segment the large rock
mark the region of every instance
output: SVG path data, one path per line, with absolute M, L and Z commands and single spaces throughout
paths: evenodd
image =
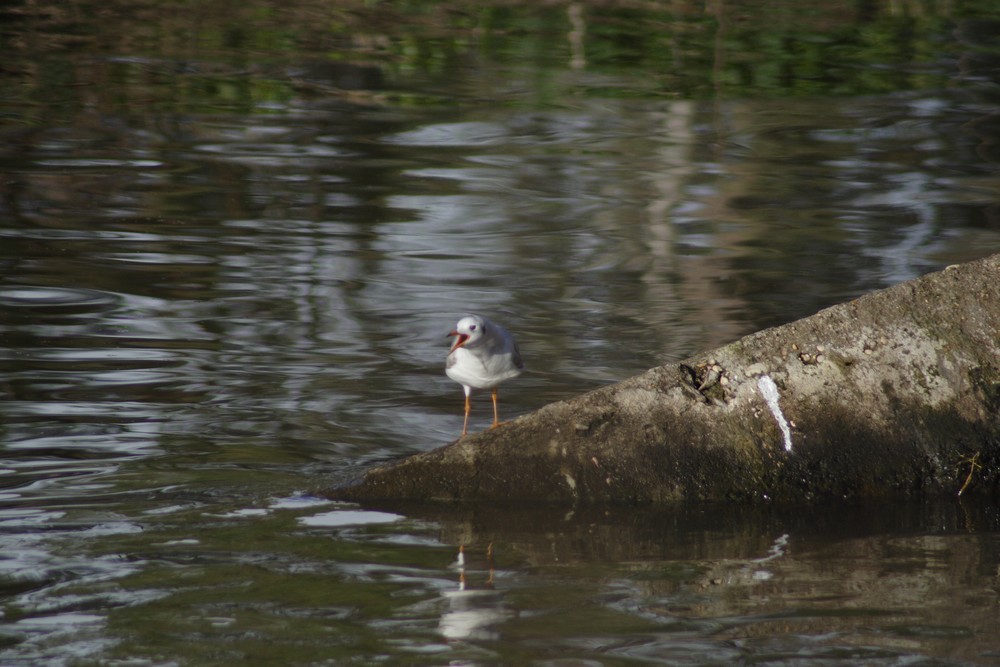
M 604 503 L 650 503 L 685 499 L 792 500 L 821 496 L 862 497 L 993 491 L 1000 476 L 1000 254 L 863 296 L 788 325 L 765 330 L 679 364 L 658 367 L 614 385 L 544 407 L 493 430 L 466 437 L 444 447 L 373 468 L 359 480 L 332 491 L 334 497 L 347 500 L 504 500 Z

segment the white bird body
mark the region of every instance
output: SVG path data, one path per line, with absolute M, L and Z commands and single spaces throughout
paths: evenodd
M 470 397 L 472 389 L 491 389 L 494 407 L 494 427 L 499 425 L 497 405 L 497 385 L 506 380 L 520 375 L 524 367 L 516 341 L 507 330 L 484 317 L 477 315 L 468 315 L 459 320 L 455 328 L 449 335 L 457 337 L 447 357 L 446 373 L 451 379 L 461 384 L 465 393 L 465 418 L 462 435 L 466 435 L 470 408 Z
M 464 347 L 460 347 L 449 354 L 446 374 L 453 380 L 463 385 L 476 389 L 492 389 L 502 381 L 521 375 L 523 367 L 516 345 L 510 350 L 506 350 L 496 354 L 483 353 L 478 350 L 474 351 Z

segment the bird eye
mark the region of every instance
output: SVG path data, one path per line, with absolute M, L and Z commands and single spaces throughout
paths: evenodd
M 473 325 L 470 326 L 470 331 L 475 331 L 477 327 L 477 326 L 473 324 Z

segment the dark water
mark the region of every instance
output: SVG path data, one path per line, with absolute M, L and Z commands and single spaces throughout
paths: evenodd
M 509 417 L 947 265 L 1000 251 L 1000 46 L 1000 13 L 987 3 L 917 4 L 660 5 L 649 3 L 549 6 L 418 3 L 119 5 L 78 3 L 4 5 L 0 103 L 0 665 L 407 664 L 436 665 L 1000 664 L 998 508 L 986 500 L 805 508 L 701 506 L 662 509 L 354 507 L 324 502 L 321 491 L 381 459 L 445 444 L 461 429 L 461 389 L 442 374 L 447 333 L 458 316 L 473 309 L 495 316 L 516 333 L 530 371 L 501 391 L 501 411 Z M 478 397 L 472 428 L 489 423 L 488 399 Z

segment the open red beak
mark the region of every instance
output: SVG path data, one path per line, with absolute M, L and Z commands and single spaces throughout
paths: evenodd
M 455 336 L 456 338 L 450 350 L 450 351 L 454 351 L 460 347 L 469 339 L 469 335 L 460 333 L 457 331 L 453 331 L 448 334 L 449 337 Z

